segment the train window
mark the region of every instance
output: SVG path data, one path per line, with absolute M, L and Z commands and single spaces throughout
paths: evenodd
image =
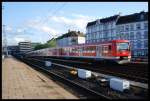
M 117 43 L 117 50 L 129 50 L 129 43 L 121 42 L 123 43 Z
M 72 52 L 72 48 L 70 46 L 69 50 L 70 54 Z
M 111 46 L 110 44 L 108 48 L 109 50 L 110 52 L 111 50 Z

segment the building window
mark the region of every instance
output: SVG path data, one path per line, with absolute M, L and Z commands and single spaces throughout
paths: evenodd
M 126 33 L 128 41 L 129 39 L 130 41 L 130 34 L 128 33 Z
M 148 31 L 144 31 L 144 39 L 148 39 Z
M 131 49 L 133 49 L 134 43 L 133 41 L 130 41 Z
M 113 22 L 109 23 L 111 24 L 111 28 L 113 28 Z
M 120 35 L 120 39 L 124 39 L 124 33 L 121 33 Z
M 86 40 L 88 40 L 88 35 L 86 33 Z
M 144 15 L 142 14 L 141 13 L 140 19 L 143 20 L 144 19 Z
M 141 41 L 139 40 L 137 40 L 137 45 L 136 43 L 137 47 L 138 48 L 140 49 L 142 45 Z
M 96 39 L 100 38 L 99 37 L 99 32 L 97 32 L 96 35 Z
M 99 31 L 99 26 L 97 25 L 96 27 L 96 31 Z
M 142 56 L 142 51 L 140 50 L 138 51 L 137 52 L 137 56 Z
M 148 50 L 145 50 L 145 56 L 148 56 Z
M 124 28 L 123 24 L 120 28 L 121 33 L 123 30 L 124 32 Z
M 93 32 L 90 36 L 91 41 L 93 38 Z
M 134 39 L 134 32 L 130 32 L 130 38 L 131 40 Z
M 129 25 L 126 25 L 125 27 L 125 31 L 129 31 Z
M 134 49 L 138 48 L 137 47 L 137 42 L 134 41 Z
M 108 26 L 106 25 L 108 24 L 104 24 L 103 27 L 104 30 L 106 30 Z
M 125 33 L 125 39 L 128 40 L 128 33 Z
M 94 39 L 96 39 L 96 33 L 94 33 Z
M 91 36 L 90 38 L 91 34 L 90 33 L 88 37 L 89 41 L 91 38 Z
M 93 33 L 93 25 L 91 28 L 91 33 Z
M 116 33 L 113 33 L 112 31 L 112 37 L 116 37 Z
M 89 26 L 89 33 L 91 33 L 91 28 Z
M 130 30 L 134 30 L 134 24 L 130 24 Z
M 118 27 L 115 29 L 117 29 L 117 33 L 121 32 L 120 31 L 120 26 L 116 26 Z
M 104 38 L 108 38 L 110 33 L 107 31 L 105 33 L 106 37 Z
M 148 40 L 144 40 L 144 48 L 148 48 Z
M 108 37 L 111 37 L 111 33 L 108 32 L 107 35 L 108 33 Z
M 144 29 L 148 29 L 148 23 L 144 23 Z
M 141 29 L 141 24 L 139 23 L 137 24 L 136 25 L 136 29 Z
M 103 36 L 103 31 L 101 34 L 101 38 L 105 38 Z
M 136 34 L 136 38 L 139 39 L 141 39 L 141 32 L 137 32 Z
M 102 38 L 101 32 L 99 32 L 99 38 Z
M 135 51 L 133 52 L 134 56 L 137 56 L 137 52 Z

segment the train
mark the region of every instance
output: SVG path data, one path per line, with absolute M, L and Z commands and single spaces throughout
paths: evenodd
M 47 48 L 34 51 L 28 52 L 26 55 L 27 57 L 40 56 L 56 57 L 67 58 L 67 59 L 72 58 L 77 58 L 79 59 L 84 58 L 86 61 L 86 59 L 90 59 L 97 60 L 103 62 L 109 61 L 114 62 L 118 64 L 122 64 L 127 63 L 131 61 L 131 51 L 130 42 L 127 40 L 110 40 L 112 41 L 98 42 L 100 43 L 86 44 L 82 44 L 74 45 L 59 47 Z

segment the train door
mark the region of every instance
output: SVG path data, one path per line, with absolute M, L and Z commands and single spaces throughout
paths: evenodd
M 110 45 L 102 45 L 102 50 L 101 48 L 102 52 L 101 50 L 102 56 L 111 56 L 112 46 L 113 45 L 108 44 Z
M 96 56 L 99 57 L 101 56 L 100 50 L 100 46 L 96 46 Z
M 80 56 L 82 56 L 82 47 L 78 47 L 79 55 Z
M 102 52 L 101 50 L 102 56 L 107 56 L 108 52 L 108 45 L 102 45 Z

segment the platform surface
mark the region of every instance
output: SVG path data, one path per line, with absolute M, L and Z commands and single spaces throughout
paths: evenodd
M 2 62 L 2 99 L 77 99 L 79 98 L 75 96 L 56 83 L 52 80 L 48 78 L 39 72 L 38 72 L 27 65 L 26 64 L 19 61 L 12 57 L 11 57 L 4 59 Z

